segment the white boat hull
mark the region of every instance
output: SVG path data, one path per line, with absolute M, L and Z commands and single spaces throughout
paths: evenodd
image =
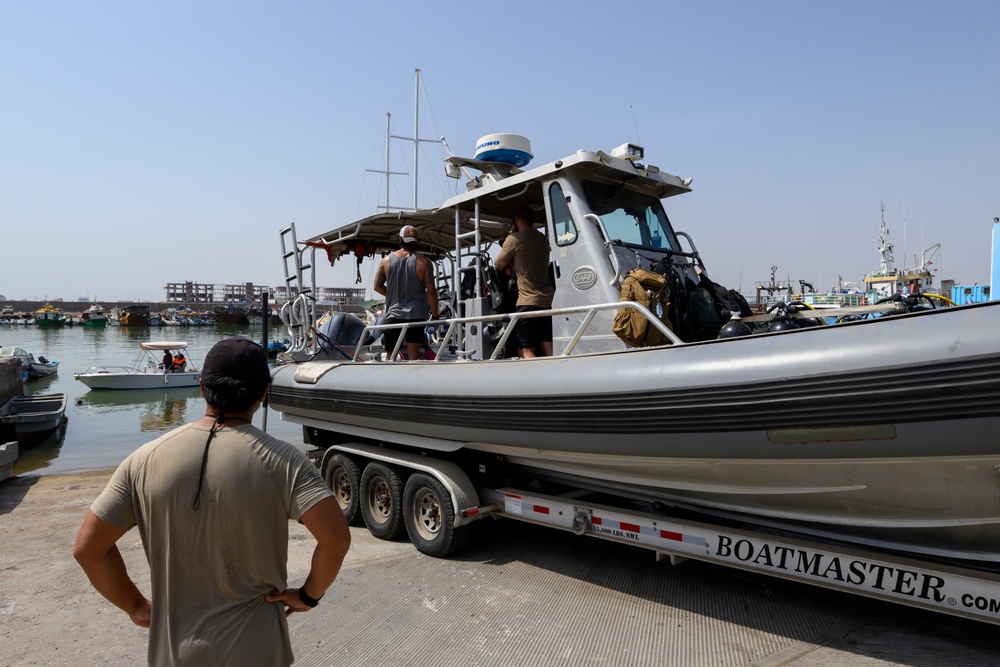
M 161 370 L 142 372 L 130 370 L 78 373 L 74 377 L 92 389 L 155 389 L 199 386 L 201 372 L 165 373 Z

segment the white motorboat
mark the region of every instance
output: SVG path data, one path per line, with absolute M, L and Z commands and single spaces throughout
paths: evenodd
M 40 355 L 36 358 L 32 353 L 22 348 L 14 346 L 8 347 L 0 347 L 0 357 L 12 357 L 17 358 L 21 361 L 22 369 L 25 379 L 36 378 L 42 378 L 56 375 L 58 371 L 59 362 L 49 360 L 45 357 Z
M 180 341 L 140 343 L 139 354 L 132 366 L 124 367 L 101 366 L 88 368 L 85 372 L 74 374 L 74 378 L 80 381 L 92 389 L 155 389 L 198 386 L 200 382 L 201 372 L 188 362 L 181 366 L 170 368 L 163 368 L 162 353 L 169 351 L 175 359 L 179 356 L 183 357 L 188 343 Z
M 449 170 L 470 175 L 465 191 L 436 209 L 373 215 L 299 242 L 292 227 L 282 232 L 282 255 L 297 262 L 285 279 L 305 294 L 281 310 L 293 344 L 274 376 L 269 402 L 287 420 L 303 424 L 307 440 L 318 447 L 347 442 L 378 444 L 472 462 L 502 479 L 578 488 L 910 553 L 994 562 L 1000 552 L 1000 505 L 997 501 L 1000 437 L 1000 302 L 943 308 L 938 298 L 919 292 L 891 295 L 884 304 L 815 311 L 803 304 L 779 303 L 770 313 L 750 315 L 736 294 L 709 281 L 706 265 L 688 234 L 675 230 L 660 200 L 689 192 L 689 183 L 644 161 L 642 147 L 627 144 L 611 152 L 583 150 L 528 171 L 488 155 L 447 159 Z M 309 274 L 324 250 L 331 263 L 353 253 L 360 261 L 394 249 L 401 225 L 416 226 L 425 252 L 435 263 L 444 316 L 433 324 L 434 362 L 388 362 L 374 326 L 341 312 L 316 332 Z M 550 242 L 555 298 L 552 309 L 555 357 L 512 359 L 504 352 L 515 319 L 488 257 L 505 238 L 513 213 L 528 205 Z M 670 298 L 663 317 L 634 302 L 619 301 L 623 284 L 634 268 L 662 276 Z M 664 344 L 634 348 L 613 333 L 615 315 L 631 311 L 657 330 Z

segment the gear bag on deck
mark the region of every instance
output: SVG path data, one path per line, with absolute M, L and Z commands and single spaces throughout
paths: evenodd
M 668 327 L 672 329 L 669 317 L 670 296 L 664 276 L 647 270 L 637 268 L 630 271 L 622 283 L 619 301 L 633 301 L 646 307 L 651 313 Z M 663 344 L 667 339 L 642 313 L 630 308 L 623 308 L 618 310 L 611 329 L 620 339 L 632 346 L 651 346 Z

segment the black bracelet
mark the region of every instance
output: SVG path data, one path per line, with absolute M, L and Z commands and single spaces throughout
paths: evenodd
M 319 603 L 323 596 L 322 595 L 318 598 L 313 598 L 308 595 L 305 590 L 304 585 L 298 589 L 300 599 L 302 603 L 311 608 L 316 607 Z

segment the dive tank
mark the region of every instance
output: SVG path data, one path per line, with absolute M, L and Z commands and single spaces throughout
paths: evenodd
M 720 331 L 718 337 L 719 339 L 740 337 L 752 334 L 749 326 L 742 322 L 738 315 L 734 315 Z
M 779 316 L 771 322 L 768 328 L 768 332 L 775 332 L 799 329 L 800 327 L 799 323 L 794 318 L 787 316 L 783 317 Z

